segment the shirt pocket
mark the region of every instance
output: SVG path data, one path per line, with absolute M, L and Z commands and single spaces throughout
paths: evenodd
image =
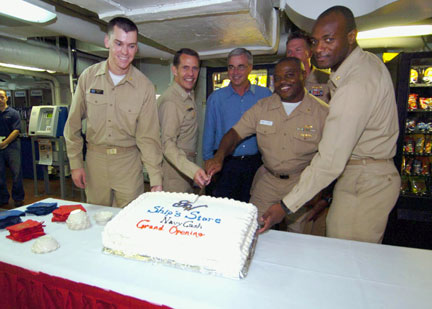
M 87 123 L 88 127 L 96 131 L 97 131 L 105 126 L 105 122 L 107 109 L 107 101 L 104 95 L 98 94 L 88 93 L 86 94 L 87 112 Z
M 313 153 L 318 151 L 318 145 L 321 138 L 321 134 L 318 130 L 318 125 L 304 125 L 302 126 L 298 126 L 294 128 L 293 137 L 293 150 L 295 154 L 300 155 Z
M 119 104 L 118 105 L 118 115 L 116 115 L 118 121 L 126 131 L 130 134 L 134 134 L 139 117 L 141 108 L 141 104 L 137 103 L 142 101 L 142 97 L 140 101 L 138 98 L 129 98 Z
M 194 122 L 196 118 L 196 110 L 192 107 L 187 107 L 184 114 L 184 120 L 189 123 Z
M 257 140 L 261 152 L 265 152 L 268 151 L 272 152 L 272 148 L 274 151 L 274 148 L 278 141 L 276 131 L 277 133 L 276 127 L 274 124 L 270 126 L 268 125 L 259 124 L 256 128 L 256 132 Z

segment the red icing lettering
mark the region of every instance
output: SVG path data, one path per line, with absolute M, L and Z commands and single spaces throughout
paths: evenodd
M 177 226 L 173 226 L 169 229 L 169 233 L 176 235 L 188 236 L 192 236 L 198 238 L 205 236 L 205 234 L 201 233 L 202 232 L 190 231 L 179 230 Z
M 144 219 L 142 220 L 141 220 L 137 223 L 136 227 L 140 229 L 151 229 L 156 230 L 163 231 L 164 227 L 164 225 L 159 226 L 155 225 L 148 224 L 146 223 L 151 221 L 150 220 Z

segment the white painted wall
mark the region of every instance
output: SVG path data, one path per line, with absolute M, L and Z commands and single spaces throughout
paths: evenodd
M 160 95 L 167 89 L 171 80 L 171 72 L 169 64 L 157 63 L 150 63 L 142 62 L 137 65 L 140 70 L 152 81 L 156 88 L 156 93 Z

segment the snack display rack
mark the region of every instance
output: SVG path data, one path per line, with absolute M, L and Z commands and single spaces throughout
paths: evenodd
M 398 108 L 400 131 L 395 162 L 401 175 L 401 192 L 396 206 L 390 215 L 384 242 L 390 244 L 432 249 L 432 148 L 432 52 L 418 52 L 414 53 L 401 53 L 387 64 L 394 83 Z

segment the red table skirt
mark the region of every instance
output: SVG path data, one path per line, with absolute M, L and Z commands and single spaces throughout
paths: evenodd
M 170 308 L 154 304 L 135 298 L 123 295 L 115 292 L 49 275 L 43 273 L 30 271 L 20 267 L 0 262 L 0 308 L 14 309 L 23 308 L 111 308 Z

